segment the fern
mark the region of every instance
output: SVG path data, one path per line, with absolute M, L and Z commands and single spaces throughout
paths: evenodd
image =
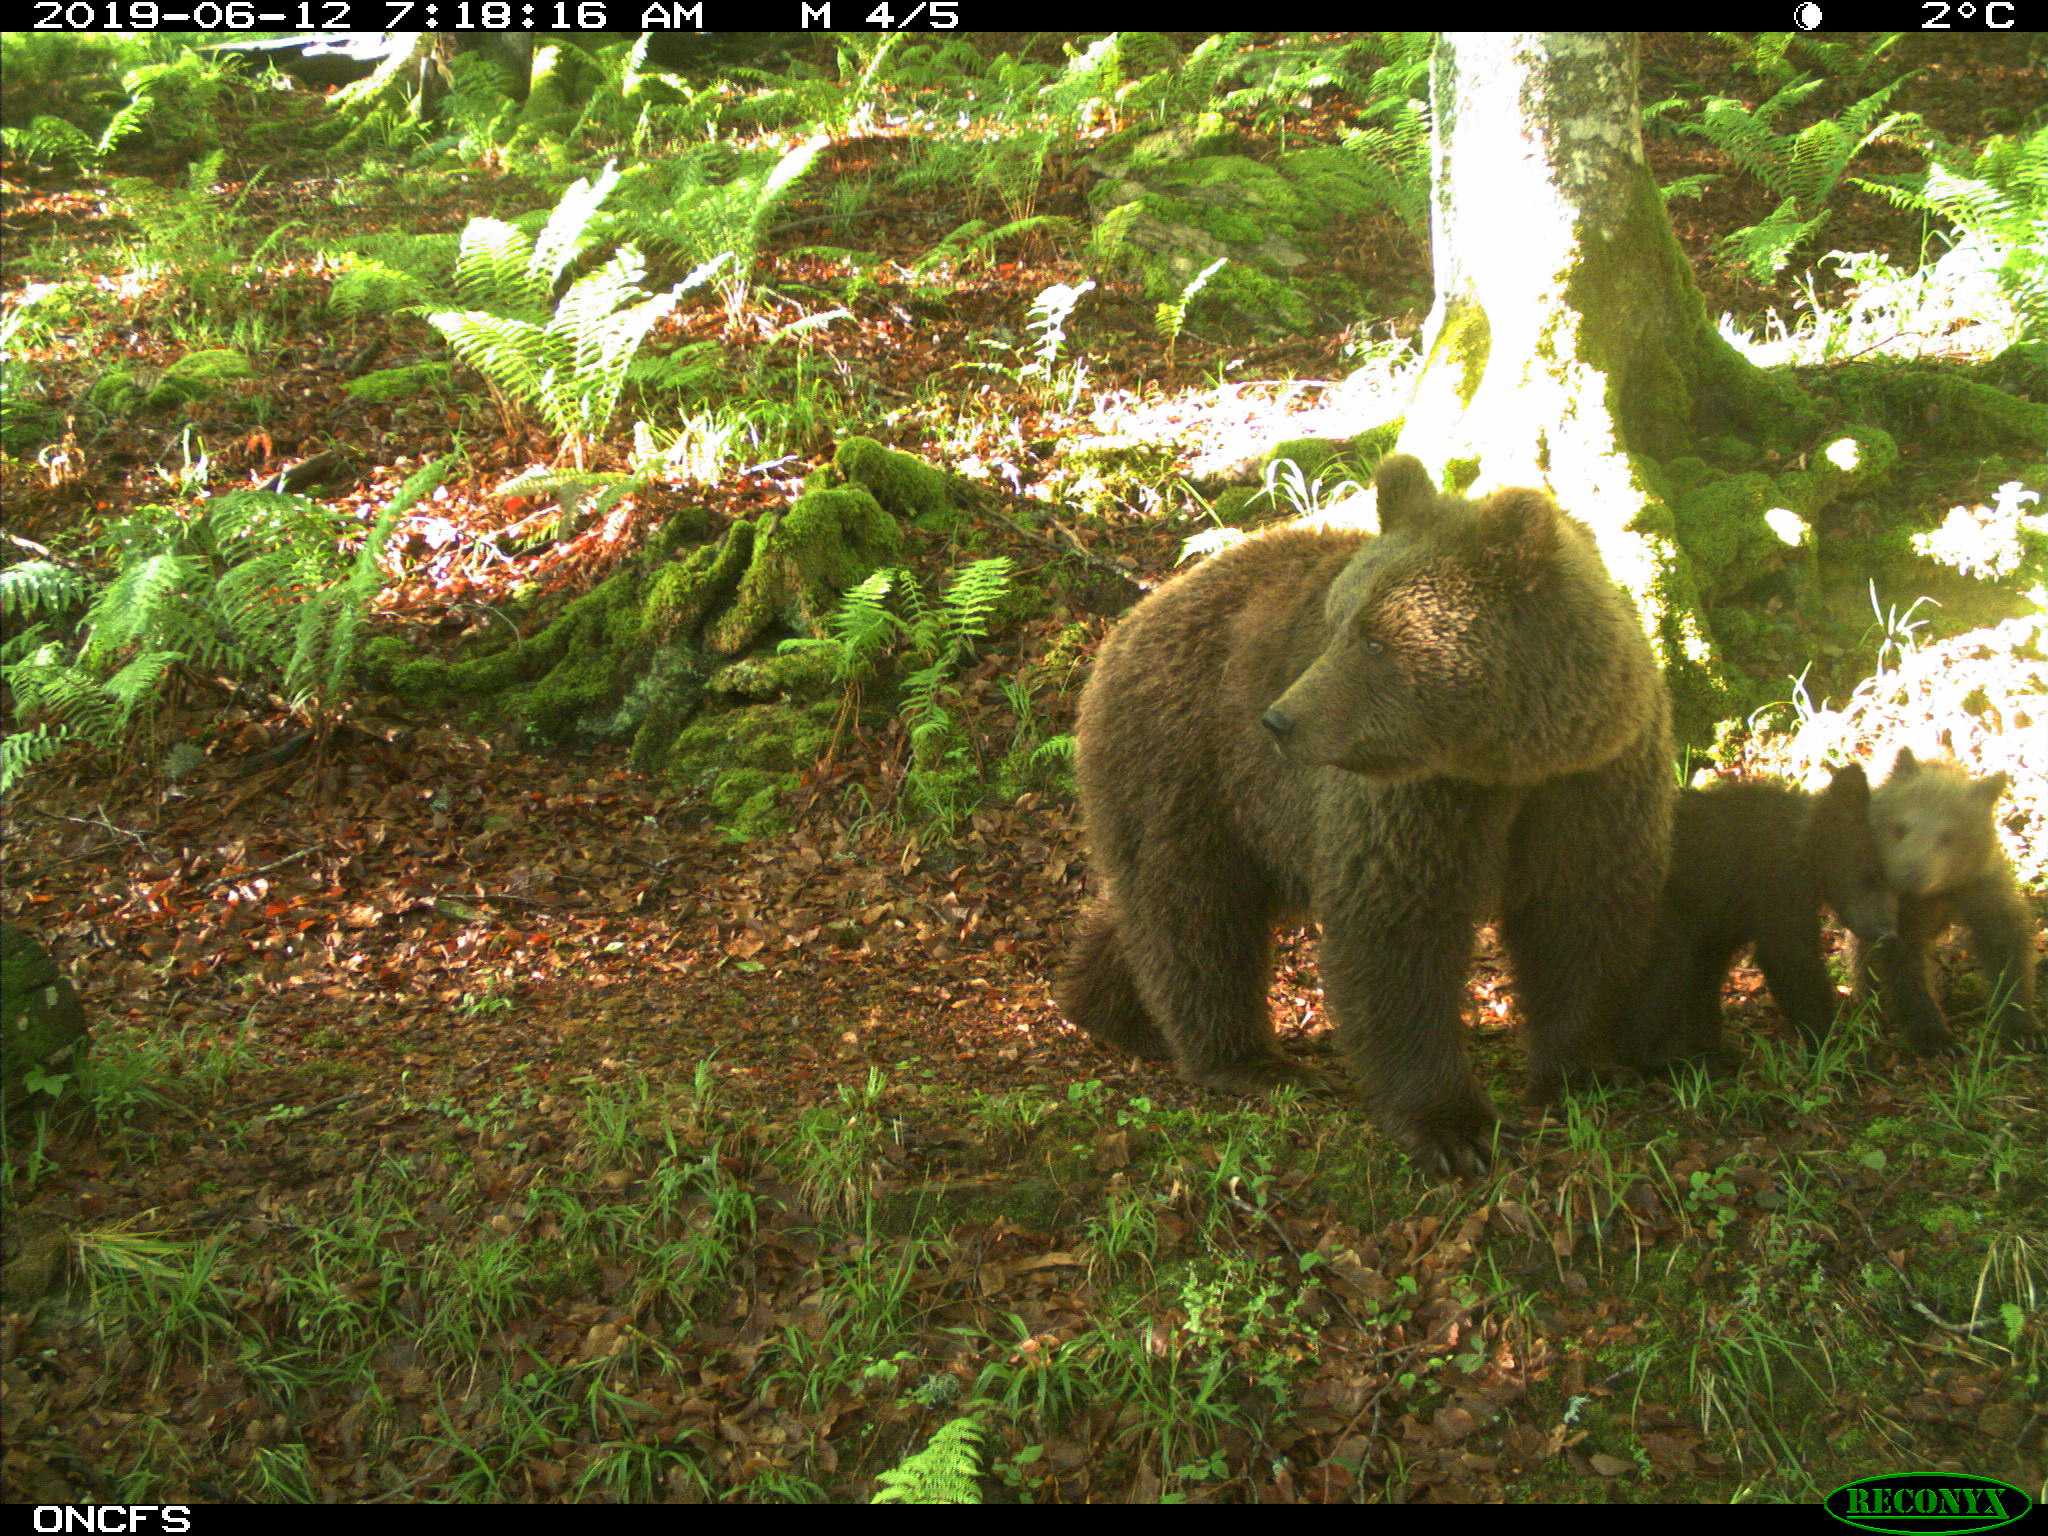
M 649 296 L 640 287 L 646 262 L 634 246 L 622 246 L 600 268 L 573 281 L 548 314 L 547 305 L 565 271 L 587 247 L 590 220 L 619 179 L 615 164 L 608 164 L 595 183 L 581 178 L 564 193 L 536 240 L 496 218 L 473 219 L 464 232 L 454 274 L 455 293 L 472 309 L 431 311 L 426 317 L 463 361 L 476 369 L 502 398 L 534 408 L 581 469 L 586 446 L 601 438 L 609 424 L 634 357 L 648 332 L 675 307 L 682 294 L 713 275 L 703 267 L 669 290 Z
M 2048 340 L 2048 127 L 2023 139 L 1991 138 L 1972 160 L 1967 152 L 1947 145 L 1935 149 L 1925 172 L 1913 178 L 1858 179 L 1855 184 L 1895 204 L 1940 218 L 1950 226 L 1958 246 L 1972 245 L 1985 266 L 1993 270 L 2019 316 L 2024 340 Z
M 160 147 L 164 142 L 206 144 L 215 139 L 213 109 L 226 67 L 221 60 L 186 49 L 177 59 L 133 68 L 123 76 L 122 86 L 130 95 L 96 135 L 51 114 L 33 116 L 26 128 L 4 130 L 8 152 L 51 164 L 62 158 L 79 170 L 104 165 L 119 147 L 149 129 Z
M 783 641 L 780 652 L 821 654 L 831 659 L 834 681 L 854 687 L 870 678 L 891 650 L 901 650 L 910 665 L 898 684 L 899 712 L 913 749 L 904 792 L 930 823 L 948 835 L 976 798 L 973 752 L 961 722 L 946 703 L 958 693 L 950 680 L 987 634 L 1011 586 L 1013 563 L 1005 556 L 974 561 L 956 573 L 942 598 L 930 600 L 909 572 L 896 568 L 879 570 L 844 594 L 827 621 L 825 636 Z
M 772 217 L 808 175 L 825 141 L 815 138 L 793 148 L 764 170 L 743 175 L 726 156 L 700 156 L 662 174 L 651 171 L 636 178 L 615 221 L 622 232 L 713 279 L 730 315 L 736 319 L 746 302 L 757 257 Z
M 1920 122 L 1918 114 L 1886 111 L 1887 103 L 1904 81 L 1903 77 L 1857 101 L 1835 118 L 1824 118 L 1796 132 L 1780 131 L 1775 122 L 1820 87 L 1820 80 L 1794 80 L 1753 110 L 1730 98 L 1710 98 L 1697 121 L 1680 127 L 1708 139 L 1783 201 L 1765 221 L 1731 233 L 1722 245 L 1761 279 L 1776 273 L 1829 218 L 1828 202 L 1839 186 L 1852 160 L 1869 144 Z
M 86 578 L 78 571 L 49 559 L 31 559 L 0 570 L 0 618 L 13 620 L 54 617 L 70 610 L 84 600 L 88 590 Z
M 303 497 L 247 490 L 212 499 L 202 517 L 183 518 L 164 508 L 146 508 L 108 533 L 118 564 L 114 577 L 87 602 L 72 639 L 53 638 L 40 624 L 14 637 L 0 651 L 0 671 L 26 730 L 10 735 L 0 759 L 0 794 L 11 788 L 23 772 L 73 742 L 112 747 L 151 712 L 174 669 L 183 662 L 221 669 L 266 685 L 282 684 L 296 710 L 315 715 L 329 711 L 354 662 L 369 604 L 381 584 L 381 557 L 399 517 L 437 484 L 454 460 L 444 459 L 413 474 L 379 516 L 352 558 L 336 552 L 347 525 L 338 514 Z M 67 613 L 84 598 L 82 579 L 43 559 L 0 570 L 0 613 L 9 618 Z
M 982 1431 L 977 1419 L 970 1416 L 952 1420 L 935 1431 L 929 1443 L 921 1450 L 905 1458 L 897 1467 L 879 1473 L 879 1487 L 871 1502 L 877 1504 L 981 1504 L 980 1488 Z
M 1430 117 L 1427 102 L 1403 99 L 1374 108 L 1369 114 L 1386 117 L 1386 125 L 1368 124 L 1351 131 L 1344 140 L 1345 147 L 1363 156 L 1361 180 L 1366 190 L 1383 206 L 1394 212 L 1410 229 L 1425 229 L 1429 215 L 1430 181 Z
M 383 585 L 382 557 L 401 517 L 436 488 L 456 461 L 452 455 L 423 466 L 407 479 L 378 516 L 341 579 L 311 591 L 300 601 L 290 649 L 282 669 L 283 681 L 295 709 L 317 703 L 329 706 L 345 684 L 354 667 L 371 601 Z
M 970 184 L 977 197 L 986 194 L 997 198 L 1008 220 L 1013 223 L 1031 218 L 1054 137 L 1048 130 L 1026 129 L 988 145 L 974 169 Z

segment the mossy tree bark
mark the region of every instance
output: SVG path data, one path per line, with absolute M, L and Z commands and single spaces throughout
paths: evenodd
M 1480 493 L 1509 484 L 1542 484 L 1595 532 L 1610 570 L 1636 596 L 1666 664 L 1683 725 L 1696 732 L 1709 723 L 1724 689 L 1657 465 L 1704 435 L 1729 434 L 1788 447 L 1818 428 L 1818 412 L 1796 388 L 1749 365 L 1714 331 L 1673 234 L 1641 147 L 1636 40 L 1629 34 L 1445 33 L 1433 58 L 1432 233 L 1436 298 L 1424 332 L 1426 362 L 1398 444 L 1442 474 L 1450 487 Z

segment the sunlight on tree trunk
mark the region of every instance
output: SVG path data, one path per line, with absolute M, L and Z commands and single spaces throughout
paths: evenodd
M 1670 678 L 1683 730 L 1709 727 L 1725 692 L 1656 467 L 1703 435 L 1727 433 L 1788 447 L 1815 425 L 1815 410 L 1793 386 L 1753 368 L 1723 341 L 1710 323 L 1643 156 L 1637 94 L 1637 46 L 1631 34 L 1445 33 L 1432 62 L 1432 235 L 1436 298 L 1423 337 L 1426 360 L 1399 444 L 1442 473 L 1452 487 L 1481 493 L 1510 484 L 1542 484 L 1596 533 L 1609 569 L 1637 598 Z

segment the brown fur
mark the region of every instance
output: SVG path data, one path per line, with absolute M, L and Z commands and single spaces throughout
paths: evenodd
M 1954 1044 L 1931 986 L 1933 944 L 1953 922 L 1963 923 L 1992 995 L 1994 1028 L 2015 1045 L 2037 1037 L 2034 923 L 1996 838 L 1992 812 L 2008 781 L 2003 773 L 1973 780 L 1959 764 L 1942 761 L 1922 763 L 1902 748 L 1887 781 L 1873 792 L 1871 815 L 1888 881 L 1900 896 L 1899 932 L 1894 944 L 1858 945 L 1858 982 L 1877 995 L 1887 1016 L 1911 1050 L 1928 1055 L 1947 1050 Z
M 1824 1036 L 1835 1020 L 1836 996 L 1821 955 L 1820 908 L 1829 907 L 1858 937 L 1875 944 L 1895 933 L 1899 901 L 1888 885 L 1869 818 L 1870 790 L 1861 766 L 1840 769 L 1817 796 L 1771 782 L 1733 783 L 1681 793 L 1677 805 L 1671 865 L 1660 906 L 1651 966 L 1630 1000 L 1621 1040 L 1624 1055 L 1645 1069 L 1686 1057 L 1718 1055 L 1721 1049 L 1721 988 L 1731 960 L 1742 947 L 1754 944 L 1756 961 L 1780 1009 L 1811 1042 Z
M 1285 529 L 1249 539 L 1163 586 L 1127 615 L 1103 649 L 1080 704 L 1078 773 L 1093 863 L 1108 886 L 1057 986 L 1067 1017 L 1106 1041 L 1147 1055 L 1169 1052 L 1192 1081 L 1235 1090 L 1267 1086 L 1295 1072 L 1277 1052 L 1266 1007 L 1272 927 L 1283 915 L 1309 913 L 1322 923 L 1321 971 L 1340 1039 L 1378 1120 L 1436 1171 L 1484 1167 L 1495 1114 L 1463 1061 L 1458 1015 L 1477 921 L 1498 915 L 1531 1029 L 1530 1090 L 1541 1098 L 1592 1057 L 1597 1033 L 1642 965 L 1668 854 L 1671 807 L 1667 697 L 1633 608 L 1601 567 L 1589 535 L 1537 491 L 1507 490 L 1476 504 L 1435 495 L 1417 461 L 1399 456 L 1377 475 L 1383 535 Z

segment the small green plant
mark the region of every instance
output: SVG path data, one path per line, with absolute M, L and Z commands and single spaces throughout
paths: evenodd
M 1032 302 L 1027 327 L 1034 337 L 1031 360 L 1020 371 L 1019 378 L 1037 383 L 1049 397 L 1058 397 L 1071 408 L 1085 384 L 1085 368 L 1079 365 L 1061 369 L 1058 362 L 1066 341 L 1066 326 L 1077 303 L 1097 285 L 1090 278 L 1077 285 L 1058 283 L 1045 288 Z
M 1206 267 L 1185 285 L 1177 299 L 1158 303 L 1155 313 L 1155 327 L 1167 343 L 1167 365 L 1173 367 L 1177 340 L 1185 325 L 1188 311 L 1193 300 L 1229 259 L 1222 256 Z
M 784 153 L 771 167 L 747 174 L 736 171 L 727 145 L 722 156 L 705 156 L 679 161 L 671 171 L 638 175 L 629 184 L 614 222 L 656 252 L 669 252 L 695 268 L 686 286 L 709 278 L 724 299 L 729 320 L 736 323 L 745 307 L 757 258 L 773 218 L 808 175 L 826 141 L 814 137 Z
M 978 1419 L 971 1415 L 954 1419 L 941 1426 L 923 1449 L 908 1456 L 894 1468 L 878 1473 L 879 1488 L 871 1502 L 877 1504 L 981 1504 L 980 1488 L 982 1431 Z
M 1920 634 L 1929 621 L 1913 617 L 1923 603 L 1939 607 L 1937 600 L 1925 595 L 1918 597 L 1902 612 L 1894 604 L 1888 608 L 1881 604 L 1872 578 L 1867 587 L 1874 616 L 1873 628 L 1866 632 L 1866 640 L 1873 631 L 1878 637 L 1876 669 L 1880 676 L 1896 669 L 1902 660 L 1917 650 Z
M 838 1106 L 819 1106 L 800 1117 L 789 1153 L 797 1168 L 799 1198 L 810 1211 L 850 1222 L 868 1205 L 880 1180 L 882 1148 L 893 1133 L 878 1111 L 885 1084 L 879 1068 L 871 1068 L 863 1086 L 838 1085 Z

